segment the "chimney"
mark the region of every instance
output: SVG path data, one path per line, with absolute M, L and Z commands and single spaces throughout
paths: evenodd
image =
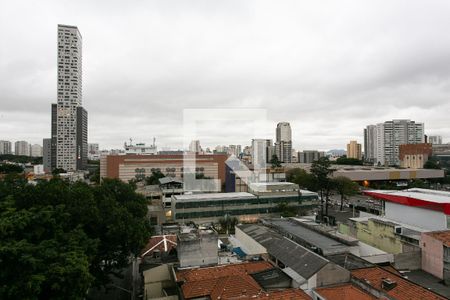
M 383 278 L 382 281 L 382 288 L 387 291 L 389 291 L 391 290 L 397 286 L 397 284 L 396 282 L 391 280 L 388 278 Z

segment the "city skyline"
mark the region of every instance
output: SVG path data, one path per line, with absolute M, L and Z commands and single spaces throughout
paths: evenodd
M 56 101 L 56 80 L 55 28 L 57 24 L 75 24 L 83 33 L 84 47 L 83 72 L 84 99 L 90 115 L 89 140 L 97 142 L 104 148 L 121 148 L 123 143 L 131 137 L 135 140 L 150 143 L 154 135 L 159 148 L 182 148 L 182 108 L 263 108 L 268 110 L 268 121 L 261 136 L 248 135 L 241 124 L 211 126 L 199 139 L 205 146 L 236 144 L 249 145 L 253 138 L 274 138 L 273 123 L 290 122 L 292 129 L 293 149 L 343 149 L 349 140 L 363 141 L 362 129 L 367 125 L 394 119 L 412 119 L 425 124 L 425 135 L 442 135 L 444 143 L 449 141 L 450 126 L 446 114 L 450 109 L 448 98 L 450 70 L 448 66 L 450 43 L 441 36 L 450 23 L 445 13 L 450 4 L 442 2 L 429 8 L 425 20 L 420 4 L 408 3 L 407 17 L 402 24 L 397 24 L 397 16 L 388 11 L 399 11 L 402 5 L 390 3 L 352 4 L 352 10 L 336 10 L 340 5 L 331 3 L 329 10 L 315 5 L 296 4 L 273 7 L 264 2 L 220 4 L 220 10 L 213 3 L 201 2 L 195 7 L 179 2 L 179 7 L 158 3 L 138 3 L 123 10 L 119 2 L 93 4 L 81 1 L 79 5 L 68 8 L 57 2 L 46 1 L 22 12 L 23 19 L 11 19 L 15 11 L 22 11 L 22 4 L 12 3 L 0 13 L 1 24 L 0 35 L 9 42 L 0 46 L 1 56 L 9 59 L 0 61 L 0 89 L 3 93 L 0 111 L 0 138 L 4 140 L 27 140 L 30 144 L 41 143 L 50 130 L 48 104 Z M 34 35 L 25 34 L 33 24 Z M 33 21 L 44 16 L 46 23 Z M 25 50 L 33 43 L 33 51 Z M 122 16 L 131 22 L 121 22 Z M 112 25 L 99 27 L 102 22 Z M 340 24 L 342 18 L 350 21 Z

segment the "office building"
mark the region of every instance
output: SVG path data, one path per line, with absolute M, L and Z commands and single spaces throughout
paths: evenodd
M 375 125 L 369 125 L 364 132 L 365 134 L 365 143 L 364 147 L 367 152 L 367 157 L 366 161 L 371 161 L 373 152 L 373 163 L 379 165 L 400 165 L 399 146 L 405 144 L 416 144 L 424 142 L 424 124 L 409 120 L 393 120 Z
M 15 144 L 15 155 L 30 156 L 30 148 L 28 142 L 24 141 L 16 141 Z
M 297 157 L 298 163 L 312 163 L 320 158 L 325 156 L 325 152 L 321 152 L 316 150 L 305 150 L 297 153 Z
M 201 153 L 201 148 L 200 141 L 198 140 L 192 140 L 190 143 L 189 147 L 189 151 L 195 153 Z
M 433 144 L 433 145 L 438 144 L 436 145 L 442 144 L 442 136 L 429 136 L 428 139 L 428 143 Z
M 10 141 L 0 140 L 0 155 L 3 154 L 12 154 L 11 143 Z
M 52 167 L 50 168 L 61 168 L 67 171 L 82 170 L 86 168 L 87 162 L 87 111 L 82 108 L 82 37 L 77 27 L 65 25 L 58 25 L 58 55 L 57 59 L 58 79 L 57 103 L 52 105 Z
M 228 149 L 228 153 L 229 155 L 233 155 L 237 157 L 239 157 L 242 151 L 241 145 L 229 145 Z
M 125 154 L 146 155 L 155 155 L 158 153 L 156 144 L 155 143 L 155 139 L 153 139 L 153 144 L 148 146 L 144 143 L 140 143 L 132 144 L 132 140 L 130 138 L 130 142 L 128 145 L 125 141 L 124 146 Z
M 361 160 L 362 158 L 362 149 L 361 144 L 357 143 L 357 141 L 350 141 L 349 145 L 348 143 L 347 146 L 347 158 L 351 158 Z
M 30 145 L 30 156 L 33 157 L 42 157 L 43 155 L 43 147 L 37 144 L 32 144 L 34 145 Z
M 292 134 L 290 124 L 287 122 L 281 122 L 277 124 L 276 133 L 275 153 L 281 162 L 288 163 L 292 162 Z
M 258 169 L 265 168 L 270 161 L 272 157 L 273 153 L 272 154 L 271 148 L 273 143 L 271 139 L 252 139 L 252 153 L 251 151 L 252 162 L 254 169 Z
M 43 164 L 44 172 L 51 172 L 51 148 L 52 150 L 51 143 L 52 139 L 50 138 L 47 138 L 43 139 Z

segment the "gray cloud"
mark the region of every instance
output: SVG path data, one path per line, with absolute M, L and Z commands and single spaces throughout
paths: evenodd
M 148 142 L 155 136 L 159 146 L 181 146 L 183 108 L 264 108 L 268 110 L 268 122 L 261 131 L 269 138 L 274 138 L 276 121 L 290 121 L 293 128 L 294 147 L 301 149 L 343 148 L 350 138 L 362 141 L 362 130 L 365 125 L 395 118 L 408 118 L 425 123 L 427 134 L 440 134 L 449 142 L 450 42 L 447 31 L 450 26 L 450 3 L 446 1 L 373 1 L 369 3 L 350 1 L 325 1 L 318 3 L 299 1 L 130 1 L 87 1 L 17 1 L 2 4 L 0 10 L 0 139 L 25 140 L 35 143 L 50 135 L 50 105 L 56 99 L 56 27 L 58 23 L 77 25 L 83 36 L 83 102 L 89 113 L 89 141 L 100 143 L 102 148 L 119 147 L 130 137 Z M 254 136 L 239 121 L 225 124 L 206 126 L 201 139 L 204 145 L 240 143 L 246 145 Z

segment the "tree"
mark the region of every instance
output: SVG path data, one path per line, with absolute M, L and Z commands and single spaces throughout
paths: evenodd
M 276 154 L 273 154 L 270 161 L 271 167 L 272 169 L 281 167 L 282 166 L 280 161 L 279 160 Z
M 290 182 L 298 184 L 300 188 L 306 189 L 312 191 L 316 191 L 318 190 L 318 186 L 316 178 L 305 170 L 300 168 L 293 168 L 295 169 L 291 169 L 286 172 L 286 178 L 288 182 Z
M 229 232 L 234 233 L 234 226 L 238 224 L 238 220 L 237 217 L 228 215 L 229 214 L 225 214 L 225 216 L 220 218 L 219 218 L 218 222 L 221 228 L 221 232 L 228 234 Z
M 345 156 L 341 157 L 339 157 L 335 162 L 335 164 L 342 165 L 363 165 L 363 161 L 355 158 L 349 158 Z
M 149 236 L 149 225 L 145 198 L 135 193 L 132 186 L 117 180 L 105 179 L 99 186 L 90 186 L 82 182 L 71 183 L 57 178 L 32 185 L 17 176 L 8 175 L 0 184 L 0 299 L 83 299 L 91 286 L 107 286 L 112 276 L 119 273 L 129 262 L 131 257 L 137 255 Z
M 342 212 L 343 208 L 343 203 L 346 196 L 350 196 L 355 194 L 358 192 L 359 188 L 358 184 L 357 184 L 347 177 L 343 176 L 339 176 L 333 179 L 334 183 L 334 186 L 336 190 L 340 196 L 340 209 Z
M 298 210 L 299 209 L 295 206 L 291 206 L 287 204 L 289 203 L 283 202 L 282 202 L 277 205 L 277 209 L 282 217 L 293 217 L 297 216 Z
M 0 173 L 6 174 L 15 173 L 22 173 L 24 169 L 21 166 L 13 164 L 3 164 L 1 165 L 0 166 Z
M 147 185 L 159 185 L 159 179 L 165 177 L 165 175 L 159 170 L 152 170 L 152 175 L 148 177 L 145 178 L 145 181 Z
M 424 165 L 424 169 L 441 169 L 440 164 L 439 166 L 439 161 L 433 157 L 431 157 Z
M 328 211 L 329 195 L 332 188 L 333 181 L 328 177 L 335 171 L 331 167 L 331 163 L 327 157 L 322 157 L 313 162 L 311 166 L 311 174 L 315 177 L 320 195 L 321 201 L 321 216 L 322 220 L 323 220 L 325 215 L 327 216 L 328 215 Z M 324 198 L 325 196 L 325 214 L 324 216 Z

